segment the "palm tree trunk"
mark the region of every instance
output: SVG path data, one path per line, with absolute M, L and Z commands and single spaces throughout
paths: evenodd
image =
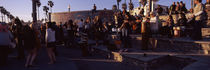
M 39 6 L 37 10 L 38 10 L 38 20 L 40 20 L 39 11 Z
M 52 7 L 50 7 L 50 10 L 52 14 Z
M 2 18 L 2 23 L 3 21 L 3 14 L 1 13 L 0 17 Z
M 50 7 L 51 12 L 49 14 L 49 20 L 51 23 L 51 17 L 52 11 L 52 7 Z
M 36 6 L 37 8 L 35 0 L 32 0 L 32 11 L 33 23 L 36 23 L 37 21 L 37 15 Z
M 117 8 L 119 11 L 119 2 L 117 2 Z
M 149 0 L 149 12 L 151 12 L 151 0 Z
M 191 0 L 191 8 L 194 8 L 194 0 Z
M 48 12 L 46 12 L 46 17 L 45 21 L 47 21 L 49 19 L 48 14 Z
M 4 14 L 4 21 L 2 22 L 6 22 L 6 18 Z
M 9 17 L 7 15 L 7 20 L 9 24 Z

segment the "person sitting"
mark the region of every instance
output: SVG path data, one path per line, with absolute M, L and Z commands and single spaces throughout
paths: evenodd
M 171 38 L 172 38 L 174 34 L 173 33 L 174 21 L 172 15 L 169 15 L 167 22 L 167 26 L 169 27 L 168 31 L 169 29 L 168 33 L 168 37 Z
M 184 36 L 186 36 L 185 30 L 187 25 L 187 19 L 184 13 L 182 13 L 179 15 L 180 17 L 178 21 L 178 26 L 182 27 L 181 28 L 181 34 L 182 38 Z

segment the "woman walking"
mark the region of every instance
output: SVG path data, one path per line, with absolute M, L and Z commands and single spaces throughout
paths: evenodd
M 28 53 L 27 56 L 25 66 L 26 67 L 32 66 L 33 60 L 31 59 L 35 59 L 31 57 L 34 56 L 34 51 L 33 53 L 35 46 L 34 48 L 35 42 L 35 35 L 32 29 L 33 28 L 30 28 L 27 24 L 24 28 L 25 32 L 24 33 L 24 40 L 25 44 L 24 42 L 24 48 L 27 52 Z
M 38 39 L 37 38 L 36 30 L 37 30 L 36 24 L 32 24 L 31 23 L 30 28 L 27 24 L 24 28 L 25 32 L 24 33 L 24 39 L 23 37 L 24 41 L 24 47 L 27 51 L 28 53 L 25 65 L 25 67 L 32 67 L 33 65 L 33 63 L 37 55 L 38 49 L 42 46 L 37 45 L 39 44 L 37 40 L 40 40 Z
M 46 37 L 47 49 L 48 55 L 50 59 L 50 62 L 47 64 L 54 64 L 56 60 L 54 51 L 53 50 L 55 47 L 55 41 L 56 43 L 55 34 L 55 29 L 51 23 L 48 23 L 46 27 L 47 28 L 46 31 Z

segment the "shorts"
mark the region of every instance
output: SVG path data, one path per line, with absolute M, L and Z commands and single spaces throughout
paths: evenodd
M 47 48 L 55 48 L 56 46 L 56 42 L 50 42 L 52 43 L 47 43 Z

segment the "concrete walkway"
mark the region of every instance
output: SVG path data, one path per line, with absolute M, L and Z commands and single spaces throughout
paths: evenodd
M 34 64 L 36 65 L 34 67 L 26 68 L 24 66 L 25 60 L 18 60 L 14 57 L 16 56 L 15 53 L 11 55 L 9 55 L 8 65 L 3 67 L 0 67 L 0 70 L 78 70 L 74 62 L 70 60 L 65 59 L 66 56 L 60 56 L 60 55 L 55 58 L 57 58 L 57 62 L 54 64 L 49 65 L 48 62 L 49 62 L 49 58 L 48 56 L 45 48 L 42 48 L 39 53 L 37 59 Z M 61 51 L 63 50 L 59 48 L 56 50 L 61 53 L 65 51 Z M 69 52 L 64 52 L 67 53 Z

